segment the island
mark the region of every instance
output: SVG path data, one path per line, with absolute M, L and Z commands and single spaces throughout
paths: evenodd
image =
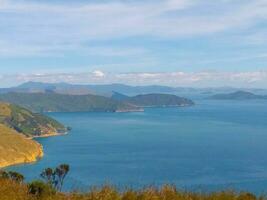
M 32 112 L 26 109 L 16 105 L 8 103 L 0 102 L 0 168 L 6 167 L 11 165 L 27 163 L 34 162 L 43 156 L 43 149 L 41 144 L 31 138 L 38 137 L 43 137 L 59 135 L 67 132 L 68 128 L 65 127 L 61 124 L 55 120 L 51 118 L 41 114 L 32 113 Z
M 244 100 L 261 99 L 266 99 L 267 101 L 267 95 L 257 95 L 253 93 L 245 91 L 236 91 L 236 92 L 225 94 L 217 94 L 210 97 L 210 99 L 217 100 Z

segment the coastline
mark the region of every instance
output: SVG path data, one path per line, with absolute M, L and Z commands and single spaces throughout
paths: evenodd
M 68 131 L 67 131 L 63 133 L 54 132 L 56 133 L 49 133 L 37 136 L 27 137 L 28 139 L 43 138 L 52 137 L 59 136 L 63 136 L 68 134 Z
M 40 143 L 36 142 L 39 146 L 39 152 L 35 153 L 37 152 L 32 153 L 32 155 L 23 157 L 16 159 L 12 162 L 3 162 L 1 163 L 0 161 L 0 170 L 5 168 L 18 165 L 34 163 L 41 159 L 44 156 L 43 147 Z
M 27 164 L 34 163 L 41 159 L 44 155 L 44 153 L 43 146 L 37 141 L 33 139 L 38 138 L 42 138 L 58 136 L 62 136 L 68 134 L 68 132 L 64 132 L 66 133 L 50 133 L 39 136 L 27 137 L 18 133 L 16 133 L 20 139 L 22 139 L 26 141 L 27 145 L 31 147 L 32 148 L 30 152 L 30 150 L 27 150 L 27 152 L 20 152 L 11 158 L 9 156 L 8 159 L 0 159 L 0 170 L 4 168 L 5 168 L 17 165 Z

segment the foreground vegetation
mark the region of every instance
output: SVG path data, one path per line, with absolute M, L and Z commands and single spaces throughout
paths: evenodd
M 21 174 L 14 172 L 0 172 L 0 200 L 263 200 L 267 199 L 265 196 L 258 197 L 251 193 L 244 192 L 238 193 L 230 191 L 226 191 L 210 193 L 197 193 L 181 191 L 177 190 L 175 186 L 169 185 L 162 186 L 161 188 L 149 187 L 139 190 L 127 189 L 129 190 L 120 191 L 111 186 L 105 186 L 98 188 L 94 188 L 86 193 L 73 192 L 65 193 L 61 192 L 61 187 L 63 186 L 64 180 L 70 169 L 68 165 L 63 164 L 54 169 L 48 168 L 43 171 L 40 176 L 43 180 L 38 180 L 27 184 L 23 182 L 24 178 Z
M 175 187 L 167 185 L 159 189 L 155 188 L 145 188 L 141 190 L 137 191 L 133 190 L 125 190 L 124 192 L 120 192 L 113 187 L 109 186 L 104 186 L 100 188 L 91 189 L 88 193 L 81 193 L 75 192 L 67 193 L 55 192 L 47 187 L 46 191 L 41 195 L 35 195 L 30 193 L 29 190 L 30 184 L 20 183 L 11 180 L 5 179 L 0 179 L 0 200 L 258 200 L 263 200 L 267 198 L 263 197 L 257 197 L 250 193 L 236 193 L 229 191 L 224 192 L 206 193 L 201 193 L 183 192 L 176 189 Z

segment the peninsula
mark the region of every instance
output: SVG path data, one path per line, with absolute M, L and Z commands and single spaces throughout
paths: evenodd
M 68 129 L 55 120 L 48 117 L 40 114 L 36 114 L 26 109 L 12 104 L 0 102 L 0 168 L 6 167 L 11 165 L 27 163 L 34 162 L 43 156 L 43 149 L 41 145 L 36 141 L 31 139 L 34 137 L 38 137 L 55 135 L 65 133 Z

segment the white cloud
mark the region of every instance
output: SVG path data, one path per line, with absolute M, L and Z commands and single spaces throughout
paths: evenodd
M 267 20 L 267 4 L 266 0 L 245 1 L 225 1 L 221 0 L 214 2 L 215 1 L 171 0 L 145 1 L 113 1 L 98 3 L 74 3 L 70 5 L 66 4 L 52 3 L 46 3 L 10 0 L 2 0 L 0 3 L 0 30 L 5 30 L 0 33 L 0 39 L 16 50 L 16 55 L 20 54 L 45 54 L 48 52 L 54 51 L 53 46 L 56 45 L 60 52 L 64 52 L 64 48 L 66 45 L 74 50 L 76 46 L 83 45 L 83 41 L 102 40 L 135 36 L 144 36 L 166 38 L 186 37 L 213 34 L 230 30 L 231 31 L 250 27 L 261 21 Z M 12 54 L 11 50 L 5 51 L 6 46 L 0 47 L 0 53 L 5 54 Z M 48 46 L 52 46 L 51 50 Z
M 228 86 L 237 87 L 261 87 L 265 85 L 265 88 L 267 88 L 267 71 L 239 72 L 217 72 L 213 71 L 199 72 L 183 72 L 153 73 L 148 72 L 146 73 L 105 73 L 100 70 L 96 70 L 88 73 L 63 73 L 51 74 L 47 73 L 39 74 L 21 74 L 5 76 L 0 77 L 1 83 L 9 82 L 13 81 L 14 82 L 20 83 L 28 81 L 53 82 L 64 82 L 80 84 L 100 84 L 119 83 L 135 85 L 153 85 L 153 84 L 174 86 L 195 87 Z
M 99 70 L 96 70 L 92 72 L 93 76 L 97 78 L 101 78 L 105 77 L 105 73 Z

